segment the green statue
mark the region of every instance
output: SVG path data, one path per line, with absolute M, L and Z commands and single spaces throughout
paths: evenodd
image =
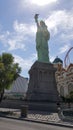
M 34 16 L 35 20 L 35 21 L 37 25 L 36 39 L 36 48 L 38 57 L 38 61 L 40 62 L 49 63 L 50 61 L 49 62 L 49 57 L 48 54 L 49 56 L 48 45 L 48 41 L 50 38 L 50 34 L 44 21 L 41 20 L 39 24 L 38 19 L 38 15 L 40 14 L 35 14 L 35 18 Z

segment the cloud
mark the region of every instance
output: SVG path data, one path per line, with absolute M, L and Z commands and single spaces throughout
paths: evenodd
M 55 56 L 50 56 L 50 61 L 53 62 L 55 58 Z
M 14 21 L 13 27 L 16 32 L 20 34 L 25 36 L 26 35 L 31 35 L 32 36 L 36 31 L 35 30 L 35 26 L 30 24 L 20 23 L 16 20 L 17 21 Z
M 10 32 L 8 31 L 5 32 L 1 30 L 0 33 L 0 40 L 3 45 L 4 43 L 5 48 L 7 46 L 7 42 L 9 35 L 10 37 Z
M 36 6 L 42 6 L 40 7 L 52 4 L 58 2 L 60 0 L 39 0 L 41 1 L 37 0 L 27 0 L 29 1 L 25 0 L 21 0 L 21 5 L 24 6 L 26 5 L 24 4 L 29 5 L 36 5 L 34 6 L 38 5 Z
M 59 10 L 52 12 L 48 18 L 45 20 L 47 21 L 45 21 L 48 27 L 48 28 L 51 32 L 53 36 L 59 33 L 59 32 L 64 30 L 64 32 L 69 34 L 70 30 L 71 31 L 73 32 L 73 28 L 72 30 L 73 26 L 73 10 L 68 11 L 64 10 Z
M 19 49 L 26 50 L 26 44 L 27 42 L 25 41 L 29 41 L 30 37 L 34 36 L 34 35 L 36 31 L 36 27 L 35 26 L 30 24 L 30 25 L 23 23 L 18 23 L 17 19 L 15 22 L 14 20 L 13 27 L 13 31 L 10 32 L 10 31 L 3 32 L 2 30 L 0 33 L 0 41 L 4 44 L 5 48 L 7 46 L 9 51 Z
M 0 40 L 2 44 L 6 47 L 8 47 L 8 50 L 12 50 L 19 49 L 19 48 L 25 50 L 25 44 L 21 42 L 24 40 L 23 36 L 19 36 L 16 32 L 11 32 L 5 31 L 7 32 L 2 32 L 2 34 L 0 34 Z
M 23 59 L 23 58 L 19 56 L 14 54 L 14 59 L 17 64 L 18 62 L 21 68 L 22 66 L 22 70 L 29 70 L 31 66 L 36 59 L 36 54 L 32 54 L 31 57 L 26 58 L 28 59 Z
M 39 0 L 41 1 L 37 0 L 29 0 L 31 3 L 39 6 L 43 6 L 57 2 L 59 0 Z
M 8 41 L 9 49 L 7 50 L 13 50 L 18 49 L 27 50 L 25 48 L 25 44 L 19 43 L 19 40 L 17 39 L 9 39 Z
M 70 48 L 70 44 L 67 44 L 65 45 L 59 49 L 59 54 L 61 54 L 69 50 Z

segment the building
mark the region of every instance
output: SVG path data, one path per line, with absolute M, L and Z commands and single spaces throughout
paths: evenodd
M 21 76 L 19 76 L 13 83 L 11 86 L 12 87 L 8 90 L 5 90 L 4 97 L 12 99 L 20 99 L 20 98 L 24 99 L 26 95 L 26 93 L 28 86 L 28 78 L 25 78 Z
M 53 62 L 54 66 L 57 70 L 55 74 L 57 84 L 57 88 L 60 95 L 64 97 L 67 97 L 65 96 L 69 95 L 70 92 L 73 91 L 73 64 L 70 64 L 67 68 L 63 68 L 63 61 L 59 58 L 57 57 Z

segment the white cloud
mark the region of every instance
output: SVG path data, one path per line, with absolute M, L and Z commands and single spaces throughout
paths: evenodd
M 37 0 L 27 0 L 29 1 L 25 0 L 21 0 L 21 3 L 22 7 L 25 7 L 25 3 L 27 7 L 28 4 L 28 6 L 33 5 L 37 6 L 35 5 L 40 6 L 42 6 L 40 7 L 52 4 L 58 2 L 60 0 L 39 0 L 41 1 Z
M 55 58 L 55 56 L 50 56 L 50 61 L 53 62 Z
M 19 33 L 23 33 L 27 34 L 28 32 L 28 28 L 26 24 L 22 23 L 18 23 L 17 19 L 16 21 L 14 21 L 13 27 L 16 32 Z
M 20 44 L 18 39 L 9 39 L 8 41 L 9 49 L 7 50 L 11 50 L 20 49 L 25 50 L 25 44 L 21 43 Z
M 14 31 L 12 32 L 7 31 L 5 32 L 0 32 L 1 33 L 0 36 L 0 40 L 4 45 L 5 47 L 8 46 L 8 50 L 12 50 L 19 49 L 26 50 L 26 43 L 28 43 L 24 41 L 30 40 L 29 39 L 29 35 L 31 37 L 32 35 L 33 37 L 36 31 L 36 27 L 34 25 L 30 25 L 23 23 L 18 23 L 17 19 L 15 22 L 14 20 L 13 27 Z
M 19 3 L 19 11 L 22 12 L 27 8 L 32 12 L 36 13 L 34 12 L 37 11 L 39 11 L 39 9 L 41 9 L 45 7 L 46 6 L 50 6 L 56 3 L 59 3 L 59 0 L 21 0 Z M 36 9 L 38 8 L 38 10 Z
M 50 4 L 51 4 L 58 1 L 59 0 L 39 0 L 41 1 L 37 0 L 28 0 L 33 4 L 35 4 L 39 6 L 44 6 Z
M 2 33 L 0 36 L 0 40 L 3 41 L 4 39 L 4 35 Z
M 20 63 L 19 64 L 23 71 L 24 70 L 29 70 L 31 66 L 36 59 L 36 54 L 32 54 L 31 57 L 26 58 L 28 59 L 23 59 L 23 58 L 17 55 L 14 55 L 14 59 L 16 63 Z
M 73 31 L 69 31 L 68 33 L 62 33 L 60 36 L 61 40 L 63 40 L 63 42 L 67 42 L 71 40 L 73 40 Z
M 18 23 L 17 19 L 16 21 L 14 21 L 13 27 L 16 32 L 23 35 L 33 35 L 36 31 L 35 26 L 33 25 L 22 23 Z
M 59 54 L 61 54 L 69 50 L 70 48 L 70 44 L 67 44 L 65 45 L 59 49 Z
M 23 36 L 18 34 L 15 32 L 11 32 L 5 31 L 7 32 L 2 32 L 2 34 L 0 34 L 0 40 L 2 44 L 4 44 L 5 47 L 8 47 L 8 50 L 12 50 L 19 49 L 19 48 L 25 50 L 25 45 L 23 41 L 24 41 L 24 37 Z
M 66 32 L 64 33 L 69 33 L 69 31 L 72 31 L 73 33 L 73 28 L 72 30 L 73 26 L 73 11 L 59 10 L 57 11 L 55 11 L 51 13 L 50 17 L 47 18 L 46 21 L 45 21 L 48 27 L 52 34 L 53 35 L 58 34 L 56 33 L 60 33 L 59 32 L 64 30 Z
M 0 36 L 0 40 L 3 45 L 4 43 L 5 48 L 7 45 L 9 35 L 10 37 L 10 32 L 9 31 L 3 32 L 1 29 Z

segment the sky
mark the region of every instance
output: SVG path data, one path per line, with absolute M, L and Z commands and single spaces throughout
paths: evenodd
M 72 46 L 73 48 L 73 0 L 0 0 L 0 56 L 3 52 L 7 53 L 11 53 L 14 57 L 14 62 L 17 62 L 22 69 L 21 74 L 21 76 L 25 77 L 29 77 L 28 71 L 29 71 L 32 65 L 37 59 L 36 44 L 35 40 L 36 36 L 36 29 L 37 31 L 36 24 L 34 18 L 34 16 L 37 12 L 39 15 L 39 21 L 42 20 L 44 20 L 47 26 L 50 33 L 50 40 L 48 41 L 49 53 L 50 61 L 53 62 L 53 61 L 57 56 L 63 60 L 63 62 L 68 51 Z M 73 49 L 69 54 L 70 62 L 72 62 L 73 64 Z

